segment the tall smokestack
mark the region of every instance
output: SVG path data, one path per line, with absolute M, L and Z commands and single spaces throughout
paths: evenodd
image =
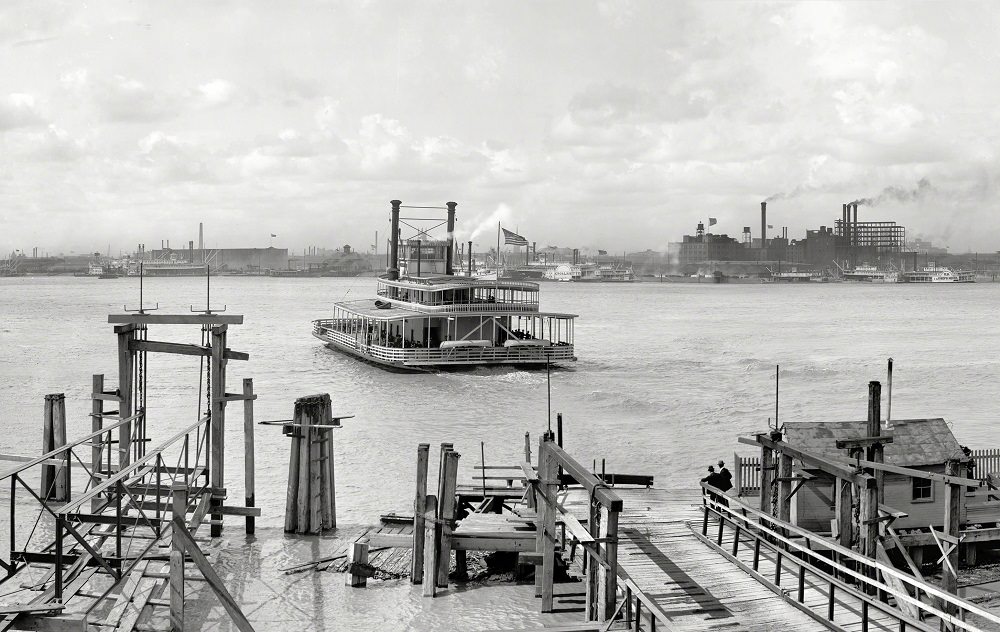
M 194 263 L 194 241 L 190 239 L 189 244 L 189 253 L 188 260 L 189 258 L 189 263 Z
M 398 257 L 399 239 L 399 220 L 401 200 L 391 200 L 391 227 L 390 258 L 389 267 L 387 270 L 387 276 L 389 280 L 399 280 L 399 261 Z
M 467 276 L 471 278 L 473 275 L 473 243 L 470 239 L 468 242 L 468 272 Z
M 766 233 L 766 201 L 760 203 L 761 209 L 761 249 L 766 248 L 767 244 Z
M 451 275 L 454 273 L 453 266 L 453 260 L 455 244 L 454 239 L 455 217 L 457 203 L 453 202 L 447 202 L 447 245 L 445 275 Z
M 198 246 L 201 259 L 201 263 L 205 262 L 204 244 L 203 237 L 203 223 L 199 222 L 199 235 Z
M 855 201 L 853 204 L 853 214 L 852 237 L 854 246 L 855 266 L 857 263 L 857 250 L 860 246 L 860 241 L 858 231 L 858 205 Z

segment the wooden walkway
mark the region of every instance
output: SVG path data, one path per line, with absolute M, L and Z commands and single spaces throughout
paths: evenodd
M 620 576 L 629 578 L 659 611 L 657 619 L 669 621 L 675 630 L 736 630 L 767 631 L 780 630 L 815 631 L 828 629 L 791 605 L 697 538 L 689 525 L 701 525 L 701 494 L 693 492 L 678 492 L 656 489 L 617 487 L 615 491 L 624 501 L 624 509 L 619 518 L 618 562 Z M 588 498 L 584 490 L 574 489 L 564 494 L 563 505 L 582 521 L 586 521 Z

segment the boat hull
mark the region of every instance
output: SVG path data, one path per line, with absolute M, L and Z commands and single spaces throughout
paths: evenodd
M 564 344 L 547 347 L 531 346 L 491 347 L 459 347 L 450 349 L 430 348 L 396 348 L 367 344 L 351 335 L 325 327 L 319 323 L 314 323 L 313 335 L 329 348 L 354 356 L 384 367 L 404 371 L 416 371 L 439 370 L 450 368 L 466 369 L 481 366 L 543 367 L 547 364 L 557 366 L 561 363 L 576 361 L 573 345 Z

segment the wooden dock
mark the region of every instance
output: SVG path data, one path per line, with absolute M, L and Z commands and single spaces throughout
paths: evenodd
M 678 492 L 652 488 L 630 488 L 618 487 L 614 490 L 623 500 L 624 508 L 619 518 L 618 554 L 619 576 L 630 580 L 642 592 L 645 609 L 655 608 L 660 629 L 691 630 L 823 630 L 828 629 L 786 602 L 699 540 L 692 531 L 691 525 L 701 525 L 701 494 L 697 492 Z M 582 520 L 586 520 L 588 497 L 582 489 L 572 489 L 562 494 L 564 507 Z M 649 629 L 648 618 L 644 617 L 643 629 Z M 660 627 L 663 621 L 669 621 L 671 628 Z

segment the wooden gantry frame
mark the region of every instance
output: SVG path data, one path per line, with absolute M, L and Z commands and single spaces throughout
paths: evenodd
M 121 630 L 134 630 L 145 608 L 152 606 L 170 607 L 171 630 L 183 630 L 185 566 L 192 563 L 241 632 L 253 629 L 201 551 L 193 535 L 208 520 L 212 537 L 221 536 L 225 514 L 245 517 L 247 534 L 255 532 L 254 518 L 260 515 L 254 499 L 253 380 L 244 379 L 242 394 L 225 391 L 227 361 L 249 359 L 249 355 L 227 348 L 228 325 L 242 324 L 242 316 L 209 313 L 172 315 L 140 313 L 109 315 L 117 340 L 119 374 L 116 388 L 107 390 L 103 374 L 93 376 L 91 433 L 67 443 L 64 396 L 47 395 L 43 428 L 44 453 L 38 457 L 1 456 L 22 463 L 0 474 L 0 481 L 11 481 L 11 564 L 4 563 L 5 576 L 0 581 L 19 580 L 19 573 L 30 565 L 48 567 L 43 591 L 22 606 L 0 606 L 0 629 L 27 627 L 39 630 L 85 629 L 95 623 Z M 210 387 L 206 412 L 194 423 L 157 445 L 149 442 L 146 411 L 147 357 L 150 352 L 198 356 L 207 360 Z M 244 402 L 245 506 L 226 506 L 225 457 L 225 409 L 228 401 Z M 45 535 L 35 527 L 19 547 L 15 495 L 20 492 L 37 500 L 39 517 L 48 516 L 54 523 L 54 540 L 38 545 Z M 173 325 L 200 325 L 203 333 L 201 346 L 148 340 L 148 325 Z M 169 572 L 155 572 L 154 548 L 160 542 L 172 542 Z M 101 594 L 87 589 L 89 580 L 98 573 L 110 575 L 113 581 Z M 85 488 L 74 495 L 71 473 L 78 468 L 84 471 Z M 42 489 L 35 491 L 27 482 L 31 468 L 41 468 Z M 67 609 L 70 599 L 92 598 L 80 615 L 79 608 Z M 149 544 L 133 554 L 133 539 L 139 530 Z M 99 609 L 108 600 L 115 601 L 109 612 Z M 170 600 L 158 599 L 156 595 L 169 590 Z

